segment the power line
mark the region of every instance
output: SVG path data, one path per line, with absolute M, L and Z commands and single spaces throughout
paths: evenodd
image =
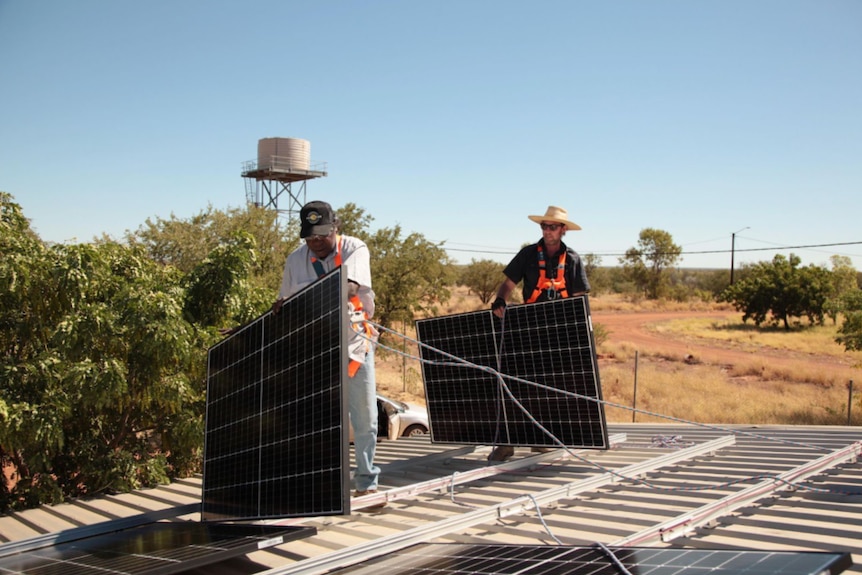
M 841 243 L 819 244 L 777 247 L 757 248 L 740 249 L 738 248 L 734 250 L 737 252 L 775 251 L 778 250 L 801 249 L 855 245 L 862 245 L 862 242 L 845 242 Z M 706 254 L 727 253 L 731 250 L 714 250 L 712 251 L 695 251 L 683 252 L 683 254 Z M 608 254 L 612 256 L 617 254 Z
M 736 253 L 743 252 L 774 251 L 797 249 L 806 249 L 856 245 L 862 245 L 862 241 L 856 242 L 849 242 L 818 244 L 787 246 L 780 246 L 760 248 L 734 249 Z M 494 254 L 513 254 L 511 250 L 504 251 L 487 249 L 471 249 L 444 247 L 445 250 L 456 252 L 481 253 Z M 722 250 L 686 251 L 682 251 L 680 255 L 728 254 L 732 250 L 724 249 Z M 602 256 L 625 256 L 625 253 L 607 253 L 585 252 L 593 255 Z

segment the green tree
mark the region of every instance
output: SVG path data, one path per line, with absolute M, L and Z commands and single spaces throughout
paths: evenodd
M 168 476 L 194 470 L 174 468 L 167 450 L 152 447 L 155 443 L 176 445 L 179 452 L 192 450 L 173 434 L 169 421 L 177 417 L 184 426 L 201 419 L 202 390 L 194 388 L 187 375 L 194 360 L 192 329 L 182 318 L 182 294 L 174 271 L 157 265 L 141 255 L 116 244 L 54 246 L 45 261 L 50 267 L 39 269 L 28 287 L 37 293 L 54 293 L 51 304 L 30 318 L 37 332 L 19 323 L 15 331 L 28 333 L 28 349 L 4 349 L 2 397 L 7 408 L 0 445 L 7 460 L 14 465 L 19 477 L 13 493 L 8 493 L 7 505 L 24 506 L 104 491 L 125 490 L 166 480 Z
M 256 263 L 256 243 L 254 237 L 245 232 L 235 232 L 232 236 L 221 243 L 195 268 L 184 278 L 185 294 L 184 311 L 189 322 L 206 326 L 224 326 L 228 324 L 245 323 L 253 319 L 273 303 L 274 297 L 272 290 L 265 286 L 249 284 L 250 271 Z
M 43 286 L 42 277 L 51 268 L 50 252 L 32 231 L 20 207 L 8 193 L 0 192 L 0 281 L 0 345 L 6 361 L 15 361 L 44 346 L 45 333 L 42 322 L 52 319 L 55 300 L 52 293 Z
M 791 326 L 791 318 L 807 317 L 810 324 L 823 323 L 827 298 L 832 289 L 830 271 L 820 266 L 812 265 L 802 268 L 798 265 L 802 262 L 799 257 L 792 254 L 788 258 L 780 254 L 775 256 L 771 262 L 760 262 L 751 266 L 746 266 L 747 272 L 744 279 L 729 286 L 720 296 L 720 300 L 732 303 L 738 311 L 744 311 L 743 322 L 752 319 L 758 326 L 768 320 L 775 325 L 782 324 L 788 330 Z
M 416 314 L 430 314 L 435 312 L 437 304 L 447 301 L 450 296 L 449 286 L 454 283 L 455 275 L 447 254 L 441 245 L 430 242 L 421 234 L 413 233 L 403 238 L 401 227 L 383 228 L 368 236 L 367 241 L 371 254 L 371 268 L 376 308 L 374 321 L 388 328 L 398 321 L 412 321 Z
M 279 221 L 277 211 L 248 205 L 243 208 L 231 208 L 225 211 L 208 208 L 187 219 L 178 219 L 173 214 L 167 219 L 157 218 L 149 219 L 134 232 L 126 234 L 126 243 L 143 246 L 150 258 L 159 263 L 173 266 L 185 273 L 190 272 L 217 247 L 238 233 L 247 234 L 254 238 L 256 254 L 251 277 L 263 276 L 272 289 L 277 290 L 285 257 L 299 242 L 299 227 Z
M 646 228 L 640 231 L 638 245 L 627 250 L 625 255 L 619 259 L 627 278 L 651 299 L 656 299 L 664 295 L 669 283 L 667 270 L 681 260 L 682 248 L 674 243 L 672 237 L 668 232 L 652 228 Z
M 2 475 L 0 509 L 19 508 L 108 491 L 121 491 L 154 484 L 199 470 L 202 444 L 206 350 L 218 337 L 215 329 L 202 324 L 224 317 L 236 285 L 247 279 L 253 256 L 231 252 L 252 249 L 241 237 L 225 252 L 214 252 L 188 277 L 174 267 L 153 262 L 141 245 L 124 245 L 105 240 L 95 244 L 45 246 L 30 230 L 26 219 L 8 194 L 0 194 L 0 243 L 4 256 L 0 261 L 0 415 L 0 463 L 12 465 L 18 476 L 13 489 Z M 219 298 L 208 291 L 185 288 L 206 283 Z M 231 267 L 229 273 L 218 266 Z
M 605 269 L 601 267 L 602 260 L 601 256 L 591 253 L 582 256 L 584 268 L 591 287 L 591 295 L 595 296 L 610 289 L 610 283 L 608 277 L 608 273 Z
M 360 238 L 367 243 L 370 253 L 373 288 L 375 292 L 375 322 L 389 328 L 397 322 L 412 321 L 416 313 L 432 313 L 438 303 L 447 301 L 450 296 L 449 286 L 455 282 L 455 273 L 447 254 L 441 244 L 435 244 L 425 239 L 423 235 L 414 232 L 403 238 L 401 226 L 368 231 L 374 218 L 362 208 L 353 203 L 348 203 L 336 209 L 342 233 Z
M 340 222 L 339 228 L 341 233 L 359 238 L 366 242 L 369 237 L 369 228 L 374 219 L 371 215 L 367 214 L 364 209 L 350 202 L 335 210 Z
M 601 266 L 602 260 L 601 256 L 592 253 L 588 253 L 583 256 L 583 264 L 588 278 L 591 278 Z
M 852 263 L 852 259 L 847 256 L 834 255 L 830 257 L 832 275 L 833 293 L 834 297 L 841 297 L 846 294 L 858 290 L 860 287 L 857 282 L 858 273 Z
M 844 294 L 842 308 L 845 319 L 840 327 L 836 338 L 836 342 L 843 345 L 847 351 L 856 350 L 862 350 L 862 290 L 858 289 Z
M 667 295 L 676 301 L 688 301 L 695 300 L 705 302 L 714 302 L 716 298 L 729 284 L 726 270 L 677 268 L 670 271 L 668 275 L 670 287 Z
M 126 239 L 130 244 L 142 246 L 149 257 L 159 263 L 173 266 L 191 276 L 187 279 L 189 288 L 197 291 L 196 299 L 204 300 L 208 291 L 212 298 L 220 299 L 229 295 L 228 317 L 223 319 L 225 325 L 235 325 L 244 323 L 264 312 L 273 302 L 280 286 L 284 262 L 288 253 L 299 244 L 299 226 L 280 221 L 274 210 L 249 205 L 242 209 L 216 210 L 211 207 L 188 219 L 179 219 L 172 215 L 169 219 L 149 219 L 133 233 L 127 234 Z M 218 294 L 213 290 L 216 283 L 230 279 L 239 271 L 235 258 L 242 256 L 246 252 L 251 259 L 242 269 L 247 275 L 241 282 L 232 284 L 232 294 Z M 191 314 L 209 324 L 211 318 L 203 318 L 204 308 Z M 222 272 L 228 275 L 217 279 L 212 274 Z M 204 267 L 191 274 L 203 261 Z M 220 261 L 231 257 L 232 261 Z
M 830 259 L 831 263 L 832 288 L 829 293 L 825 308 L 826 315 L 836 324 L 838 315 L 844 312 L 845 296 L 858 290 L 857 279 L 858 273 L 852 263 L 852 259 L 846 256 L 833 255 Z
M 503 274 L 504 265 L 498 262 L 486 259 L 479 260 L 471 259 L 471 263 L 464 267 L 460 275 L 459 282 L 468 288 L 469 292 L 479 297 L 483 304 L 488 304 L 495 295 L 499 287 L 505 278 Z
M 726 270 L 721 270 L 711 269 L 709 270 L 700 270 L 697 276 L 696 284 L 697 289 L 704 290 L 710 293 L 713 300 L 719 296 L 729 285 L 729 279 Z M 739 275 L 740 279 L 742 279 L 742 275 Z
M 10 195 L 0 193 L 0 382 L 0 463 L 13 466 L 18 476 L 14 489 L 1 478 L 0 510 L 56 502 L 69 497 L 136 488 L 191 473 L 199 468 L 202 438 L 207 349 L 219 339 L 216 327 L 244 323 L 269 307 L 277 291 L 285 257 L 298 240 L 298 226 L 281 231 L 273 213 L 255 208 L 225 212 L 210 209 L 187 221 L 175 219 L 149 221 L 122 244 L 106 237 L 92 244 L 46 246 L 29 227 L 29 223 Z M 384 325 L 412 320 L 415 314 L 433 313 L 435 305 L 446 300 L 455 274 L 444 249 L 416 233 L 403 237 L 399 226 L 368 233 L 371 217 L 352 203 L 339 210 L 346 229 L 369 242 L 377 304 L 376 321 Z

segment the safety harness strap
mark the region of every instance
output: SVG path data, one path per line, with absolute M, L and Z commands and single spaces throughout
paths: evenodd
M 565 276 L 566 250 L 564 250 L 558 260 L 556 271 L 556 275 L 554 279 L 548 278 L 546 271 L 546 264 L 544 251 L 541 244 L 537 244 L 538 257 L 539 263 L 539 277 L 535 289 L 528 299 L 526 303 L 533 303 L 540 297 L 543 292 L 546 292 L 549 300 L 568 297 Z
M 364 331 L 367 338 L 373 338 L 373 333 L 372 328 L 367 322 L 367 315 L 364 311 L 362 303 L 358 296 L 353 296 L 349 298 L 349 303 L 352 304 L 354 314 L 361 314 L 362 320 L 357 322 L 351 321 L 351 326 L 354 331 L 360 332 Z M 337 237 L 336 250 L 336 254 L 334 260 L 335 267 L 339 267 L 343 264 L 342 255 L 342 239 L 340 235 Z M 348 365 L 348 375 L 353 378 L 361 366 L 362 362 L 350 358 Z M 319 259 L 312 255 L 311 262 L 319 278 L 325 274 L 323 266 Z M 366 353 L 370 346 L 370 342 L 366 338 Z

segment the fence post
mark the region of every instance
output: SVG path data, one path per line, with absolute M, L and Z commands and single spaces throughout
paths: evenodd
M 853 380 L 850 380 L 848 384 L 848 394 L 847 417 L 847 426 L 851 426 L 851 412 L 853 393 Z
M 406 393 L 407 389 L 406 366 L 406 338 L 402 337 L 402 392 Z M 402 320 L 402 334 L 406 334 L 406 320 Z
M 638 351 L 636 350 L 635 354 L 634 377 L 634 383 L 633 400 L 632 409 L 633 407 L 632 416 L 632 423 L 635 423 L 636 417 L 637 384 L 638 378 Z

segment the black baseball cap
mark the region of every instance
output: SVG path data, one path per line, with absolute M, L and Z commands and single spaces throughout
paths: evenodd
M 325 236 L 330 234 L 334 228 L 337 221 L 337 217 L 330 204 L 322 201 L 310 201 L 301 208 L 300 215 L 301 227 L 300 238 L 306 238 L 311 235 L 320 235 Z

